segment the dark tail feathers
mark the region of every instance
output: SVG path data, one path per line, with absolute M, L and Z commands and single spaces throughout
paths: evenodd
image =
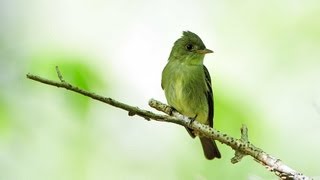
M 211 160 L 215 158 L 221 158 L 221 155 L 215 142 L 208 138 L 204 137 L 200 137 L 200 139 L 204 153 L 205 157 L 209 160 Z

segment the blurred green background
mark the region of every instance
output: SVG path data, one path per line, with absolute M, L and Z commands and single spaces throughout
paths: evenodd
M 47 180 L 154 179 L 194 179 L 198 180 L 211 179 L 277 179 L 274 175 L 247 156 L 235 166 L 229 162 L 234 152 L 227 146 L 219 144 L 222 154 L 222 160 L 207 161 L 204 157 L 199 141 L 191 139 L 185 129 L 170 123 L 148 122 L 138 117 L 129 117 L 126 112 L 62 89 L 55 88 L 26 79 L 26 73 L 32 73 L 56 80 L 55 65 L 59 66 L 66 80 L 82 88 L 143 108 L 151 109 L 146 104 L 151 97 L 166 102 L 160 85 L 162 69 L 165 65 L 174 41 L 181 36 L 183 30 L 193 31 L 200 36 L 208 48 L 212 49 L 216 52 L 207 56 L 204 61 L 212 76 L 215 96 L 215 128 L 239 138 L 241 124 L 248 125 L 250 141 L 267 152 L 279 158 L 292 167 L 310 176 L 320 177 L 319 161 L 320 143 L 320 2 L 315 0 L 297 1 L 274 0 L 268 1 L 168 1 L 149 1 L 145 0 L 129 1 L 76 0 L 36 1 L 1 0 L 0 5 L 0 180 Z

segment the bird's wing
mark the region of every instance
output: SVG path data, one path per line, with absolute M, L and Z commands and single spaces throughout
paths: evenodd
M 211 78 L 207 68 L 203 65 L 203 67 L 205 75 L 205 79 L 207 87 L 207 91 L 205 92 L 206 94 L 208 105 L 208 118 L 209 126 L 212 127 L 213 127 L 214 110 L 214 106 L 213 93 L 211 83 Z

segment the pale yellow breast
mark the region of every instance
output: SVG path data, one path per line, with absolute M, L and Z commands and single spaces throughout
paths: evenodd
M 204 74 L 202 66 L 191 66 L 180 64 L 173 66 L 167 66 L 164 71 L 169 71 L 170 73 L 166 73 L 166 81 L 163 82 L 166 97 L 168 104 L 172 106 L 184 115 L 192 118 L 197 115 L 196 120 L 202 123 L 207 124 L 208 108 L 207 101 L 205 93 L 207 87 L 206 87 Z

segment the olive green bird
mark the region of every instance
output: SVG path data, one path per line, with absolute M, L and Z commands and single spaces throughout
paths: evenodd
M 168 104 L 182 114 L 191 118 L 203 124 L 213 127 L 214 108 L 213 95 L 210 75 L 207 69 L 203 64 L 205 54 L 214 52 L 211 50 L 207 49 L 198 35 L 189 31 L 184 31 L 182 37 L 175 42 L 170 54 L 167 64 L 163 70 L 162 75 L 162 80 L 161 85 L 165 92 L 165 94 Z M 207 159 L 222 158 L 216 144 L 215 141 L 203 136 L 199 136 L 203 148 L 204 154 Z M 198 135 L 198 133 L 188 128 L 186 129 L 193 138 Z

